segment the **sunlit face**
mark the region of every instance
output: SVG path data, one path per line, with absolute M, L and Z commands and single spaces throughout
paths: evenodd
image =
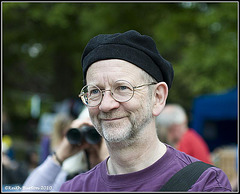
M 148 87 L 142 87 L 141 89 L 137 89 L 134 93 L 134 95 L 129 101 L 125 102 L 118 102 L 112 98 L 109 91 L 105 91 L 101 104 L 95 107 L 89 107 L 89 111 L 90 117 L 95 127 L 99 132 L 103 136 L 107 142 L 128 142 L 135 141 L 139 137 L 139 133 L 153 120 L 152 111 L 152 105 Z M 101 89 L 110 90 L 112 85 L 118 80 L 125 80 L 129 82 L 134 86 L 144 84 L 143 73 L 141 69 L 130 63 L 122 60 L 113 59 L 109 60 L 104 60 L 93 63 L 88 70 L 86 79 L 88 84 L 93 84 L 97 86 Z

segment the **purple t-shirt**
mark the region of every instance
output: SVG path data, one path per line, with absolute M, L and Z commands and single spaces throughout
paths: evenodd
M 140 191 L 144 192 L 155 191 L 159 191 L 164 184 L 178 171 L 187 165 L 198 160 L 184 153 L 179 151 L 168 145 L 167 145 L 167 152 L 160 159 L 150 166 L 142 170 L 135 172 L 127 174 L 115 175 L 109 175 L 107 169 L 107 159 L 100 163 L 88 172 L 83 173 L 64 183 L 61 187 L 60 191 L 66 192 L 69 191 L 73 192 L 80 191 L 84 192 L 88 191 L 95 192 L 93 191 L 117 192 L 126 191 L 124 192 Z M 189 191 L 200 191 L 204 192 L 213 191 L 232 191 L 231 186 L 227 177 L 225 173 L 220 169 L 215 167 L 211 167 L 206 170 L 199 178 Z

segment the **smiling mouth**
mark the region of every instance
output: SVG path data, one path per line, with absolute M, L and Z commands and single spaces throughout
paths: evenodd
M 104 121 L 115 121 L 125 118 L 123 117 L 121 117 L 119 118 L 106 119 L 101 119 Z

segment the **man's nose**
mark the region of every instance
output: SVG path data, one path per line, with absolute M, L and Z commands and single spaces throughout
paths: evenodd
M 102 100 L 99 106 L 99 110 L 104 111 L 102 112 L 107 112 L 113 110 L 111 109 L 115 109 L 119 107 L 120 103 L 113 98 L 111 94 L 111 91 L 109 90 L 105 90 L 103 94 Z

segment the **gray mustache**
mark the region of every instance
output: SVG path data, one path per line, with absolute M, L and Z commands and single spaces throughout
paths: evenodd
M 123 114 L 109 113 L 101 113 L 98 115 L 98 119 L 111 119 L 118 118 L 127 117 L 130 115 L 128 114 Z

